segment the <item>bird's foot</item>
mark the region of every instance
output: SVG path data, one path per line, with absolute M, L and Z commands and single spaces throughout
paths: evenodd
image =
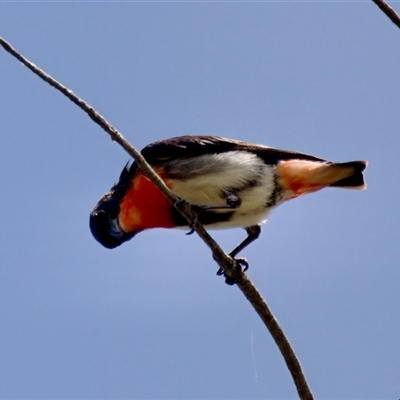
M 221 268 L 215 273 L 219 276 L 223 275 L 225 278 L 225 283 L 229 285 L 233 285 L 238 283 L 241 281 L 243 273 L 248 270 L 249 266 L 248 261 L 244 258 L 236 258 L 235 260 L 234 258 L 235 264 L 234 270 L 233 272 L 233 276 L 230 275 L 229 271 L 226 271 Z
M 199 214 L 204 211 L 206 211 L 210 208 L 208 206 L 198 205 L 191 205 L 191 220 L 189 224 L 189 232 L 186 233 L 186 235 L 190 235 L 194 233 L 195 231 L 195 225 L 197 224 L 198 220 Z
M 179 212 L 184 213 L 187 215 L 189 212 L 190 217 L 190 221 L 188 223 L 190 231 L 186 233 L 186 235 L 190 235 L 194 233 L 195 231 L 195 227 L 196 225 L 198 220 L 198 216 L 201 211 L 201 210 L 198 206 L 192 205 L 184 199 L 180 198 L 174 204 L 174 206 Z
M 190 230 L 185 234 L 188 235 L 192 235 L 195 231 L 195 226 L 198 220 L 198 214 L 194 212 L 193 211 L 192 218 L 192 219 L 190 223 L 189 224 L 189 228 Z

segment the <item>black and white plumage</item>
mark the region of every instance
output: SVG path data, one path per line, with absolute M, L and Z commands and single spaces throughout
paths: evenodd
M 343 163 L 336 163 L 303 153 L 275 149 L 266 146 L 213 136 L 182 136 L 149 144 L 141 151 L 144 157 L 174 193 L 202 210 L 198 216 L 199 221 L 207 227 L 217 229 L 239 227 L 245 228 L 249 237 L 230 253 L 233 257 L 260 234 L 260 223 L 265 220 L 270 210 L 285 201 L 329 186 L 356 189 L 362 189 L 366 187 L 362 173 L 368 164 L 364 161 L 355 161 Z M 134 162 L 130 167 L 126 166 L 122 172 L 119 181 L 98 202 L 90 216 L 90 224 L 93 235 L 105 247 L 114 248 L 143 230 L 157 227 L 170 228 L 187 226 L 187 222 L 142 173 Z

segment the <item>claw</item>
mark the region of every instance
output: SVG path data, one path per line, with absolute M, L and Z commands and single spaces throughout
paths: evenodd
M 180 208 L 178 202 L 183 202 L 187 203 L 190 208 L 191 218 L 191 220 L 189 224 L 188 223 L 190 231 L 186 233 L 186 235 L 190 235 L 194 233 L 195 231 L 195 226 L 198 220 L 198 215 L 200 211 L 197 206 L 189 205 L 184 199 L 180 199 L 175 202 L 174 207 L 178 209 L 179 212 Z
M 234 259 L 236 264 L 234 268 L 242 273 L 243 273 L 247 271 L 249 267 L 249 264 L 245 258 L 236 258 L 238 259 Z M 241 279 L 231 277 L 227 275 L 225 271 L 221 268 L 219 268 L 216 274 L 218 276 L 224 275 L 225 279 L 225 283 L 229 285 L 233 285 L 239 283 Z
M 244 258 L 239 258 L 235 259 L 236 263 L 237 263 L 236 268 L 241 270 L 241 272 L 246 272 L 248 270 L 249 266 L 249 265 L 248 261 Z M 243 270 L 242 268 L 243 266 Z
M 192 235 L 195 231 L 195 226 L 198 220 L 198 213 L 199 213 L 192 205 L 191 212 L 191 221 L 189 225 L 190 230 L 185 234 L 188 235 Z

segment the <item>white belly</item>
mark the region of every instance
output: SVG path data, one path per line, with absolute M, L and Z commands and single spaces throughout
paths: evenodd
M 203 155 L 197 157 L 170 162 L 165 165 L 172 191 L 177 195 L 195 205 L 223 206 L 227 204 L 223 193 L 232 189 L 240 197 L 241 203 L 238 208 L 232 209 L 218 210 L 218 212 L 235 212 L 229 221 L 208 225 L 209 228 L 247 227 L 263 222 L 271 208 L 267 204 L 275 187 L 275 168 L 265 164 L 257 155 L 242 151 L 235 151 L 218 154 Z

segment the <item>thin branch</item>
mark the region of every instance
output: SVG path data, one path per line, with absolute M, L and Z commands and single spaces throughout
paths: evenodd
M 235 261 L 220 248 L 199 222 L 196 219 L 193 227 L 195 231 L 208 246 L 211 250 L 215 260 L 227 275 L 239 281 L 238 286 L 263 321 L 280 350 L 282 355 L 291 374 L 301 400 L 312 400 L 313 398 L 298 360 L 289 342 L 265 301 L 254 285 L 245 274 L 235 268 Z M 61 92 L 79 107 L 88 114 L 90 118 L 107 132 L 111 138 L 123 147 L 135 160 L 142 172 L 166 197 L 181 213 L 190 225 L 194 222 L 191 206 L 188 202 L 174 195 L 137 150 L 113 127 L 87 103 L 80 98 L 71 91 L 17 52 L 10 44 L 0 37 L 0 43 L 5 50 L 11 54 L 42 79 Z
M 313 396 L 309 388 L 298 359 L 295 353 L 283 331 L 275 317 L 265 301 L 259 292 L 245 274 L 243 274 L 243 278 L 237 285 L 254 308 L 268 329 L 280 351 L 291 374 L 299 395 L 299 399 L 305 399 L 312 400 Z
M 400 16 L 383 0 L 372 0 L 385 14 L 399 29 L 400 27 Z

